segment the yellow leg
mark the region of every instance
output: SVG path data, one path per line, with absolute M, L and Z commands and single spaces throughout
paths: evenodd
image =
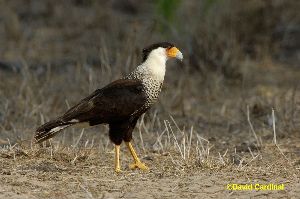
M 144 170 L 149 170 L 149 168 L 144 164 L 143 164 L 137 156 L 137 155 L 131 143 L 130 142 L 126 142 L 126 144 L 135 162 L 136 163 L 131 164 L 130 167 L 132 169 L 138 168 Z
M 117 173 L 121 172 L 120 165 L 120 145 L 115 145 L 115 172 L 117 172 Z

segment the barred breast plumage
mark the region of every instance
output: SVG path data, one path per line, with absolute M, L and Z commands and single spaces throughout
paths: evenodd
M 136 79 L 142 81 L 143 89 L 147 97 L 147 101 L 146 102 L 142 108 L 135 112 L 135 114 L 138 113 L 146 111 L 147 109 L 151 107 L 151 105 L 155 103 L 157 100 L 161 91 L 162 85 L 163 85 L 163 81 L 156 79 L 150 74 L 147 71 L 143 70 L 136 70 L 123 78 L 126 79 Z

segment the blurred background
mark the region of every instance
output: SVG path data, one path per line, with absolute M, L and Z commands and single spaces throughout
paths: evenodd
M 249 132 L 247 117 L 249 115 L 260 138 L 269 140 L 272 125 L 271 110 L 275 109 L 279 135 L 283 138 L 292 138 L 299 135 L 300 119 L 299 81 L 300 77 L 300 2 L 296 0 L 187 0 L 158 0 L 150 1 L 128 0 L 68 0 L 62 1 L 42 0 L 0 0 L 0 138 L 2 143 L 7 142 L 7 138 L 12 142 L 31 138 L 36 127 L 62 113 L 96 88 L 100 88 L 134 69 L 141 61 L 141 49 L 154 42 L 167 41 L 174 43 L 183 53 L 185 58 L 183 63 L 171 61 L 168 65 L 164 88 L 159 102 L 144 118 L 142 131 L 148 132 L 144 137 L 151 147 L 153 137 L 163 130 L 163 122 L 172 116 L 180 128 L 191 127 L 198 133 L 221 146 L 250 144 L 253 135 Z M 102 133 L 98 131 L 107 131 L 106 127 L 93 128 L 83 135 L 87 139 L 101 140 Z M 77 136 L 81 133 L 72 129 L 65 132 L 62 136 L 72 136 Z

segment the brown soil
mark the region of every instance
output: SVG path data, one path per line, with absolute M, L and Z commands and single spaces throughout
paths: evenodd
M 109 1 L 79 0 L 53 1 L 49 0 L 37 1 L 1 0 L 0 6 L 0 198 L 199 198 L 300 198 L 300 102 L 299 81 L 300 77 L 299 62 L 299 9 L 295 0 L 275 1 L 242 1 L 238 0 L 222 1 L 202 1 L 196 0 L 182 1 L 169 7 L 162 1 L 141 1 L 123 0 Z M 126 149 L 122 148 L 121 159 L 123 172 L 116 174 L 113 168 L 114 153 L 112 144 L 108 141 L 107 128 L 103 126 L 87 129 L 83 132 L 79 129 L 67 129 L 52 140 L 50 147 L 38 147 L 29 142 L 38 126 L 60 115 L 90 93 L 129 72 L 141 62 L 141 48 L 156 41 L 172 41 L 185 54 L 183 63 L 169 61 L 164 85 L 159 101 L 138 123 L 134 131 L 134 144 L 141 158 L 150 168 L 149 172 L 128 169 L 131 159 Z M 234 191 L 226 189 L 229 183 L 252 184 L 285 184 L 285 189 L 281 191 Z M 274 128 L 278 145 L 274 144 Z
M 265 198 L 297 198 L 300 193 L 299 170 L 300 160 L 291 162 L 286 160 L 275 145 L 262 148 L 260 157 L 254 159 L 248 156 L 243 157 L 245 161 L 242 166 L 229 163 L 231 157 L 224 156 L 224 164 L 222 164 L 212 156 L 201 162 L 195 161 L 196 157 L 191 157 L 184 162 L 177 152 L 161 153 L 149 152 L 143 155 L 142 160 L 151 168 L 149 172 L 145 172 L 137 170 L 131 171 L 128 166 L 131 160 L 127 152 L 122 153 L 122 173 L 116 174 L 113 169 L 113 152 L 106 152 L 100 149 L 77 149 L 65 148 L 53 149 L 49 148 L 39 149 L 24 149 L 17 147 L 12 149 L 2 150 L 0 161 L 0 179 L 2 183 L 0 193 L 0 198 L 219 198 L 223 197 L 238 198 L 260 197 Z M 245 184 L 254 183 L 267 184 L 271 183 L 278 184 L 284 183 L 286 189 L 282 191 L 230 191 L 225 188 L 230 183 L 238 183 Z M 287 153 L 293 151 L 286 151 L 283 145 L 280 149 Z M 298 151 L 300 146 L 294 146 Z

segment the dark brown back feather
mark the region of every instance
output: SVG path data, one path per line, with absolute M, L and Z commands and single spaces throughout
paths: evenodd
M 37 129 L 36 133 L 35 138 L 38 142 L 43 141 L 55 135 L 62 129 L 77 123 L 85 122 L 89 122 L 91 126 L 103 123 L 110 123 L 120 121 L 129 120 L 132 114 L 143 106 L 146 102 L 147 98 L 144 92 L 142 82 L 138 80 L 120 79 L 109 84 L 103 88 L 95 91 L 90 95 L 79 102 L 78 104 L 71 108 L 64 114 L 60 117 L 56 119 L 46 123 Z M 58 131 L 52 130 L 57 127 L 61 127 Z
M 70 109 L 60 118 L 64 121 L 77 120 L 80 122 L 87 122 L 108 123 L 112 120 L 122 120 L 122 119 L 130 116 L 134 112 L 145 104 L 147 99 L 145 94 L 143 91 L 143 86 L 140 80 L 136 80 L 121 79 L 111 83 L 105 87 L 97 90 L 89 96 L 80 101 L 79 103 Z

